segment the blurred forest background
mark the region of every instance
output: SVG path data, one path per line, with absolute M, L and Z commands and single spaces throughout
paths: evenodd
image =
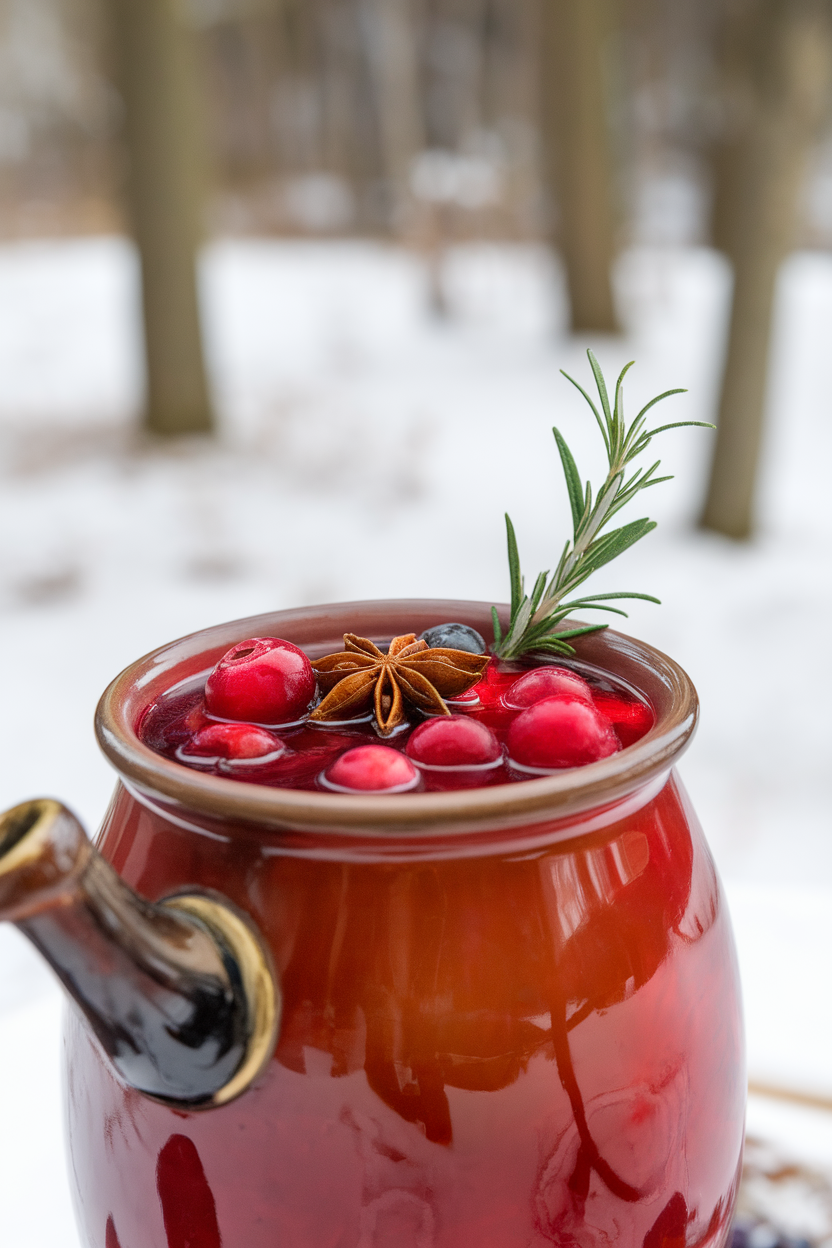
M 639 404 L 676 385 L 691 391 L 660 408 L 663 419 L 713 421 L 718 428 L 666 434 L 656 452 L 677 480 L 648 496 L 659 529 L 610 568 L 601 589 L 655 592 L 664 606 L 636 602 L 624 627 L 672 654 L 692 675 L 703 701 L 702 729 L 681 768 L 731 894 L 746 987 L 752 1079 L 814 1105 L 832 1103 L 832 999 L 827 992 L 832 902 L 830 652 L 832 403 L 827 375 L 832 335 L 832 2 L 828 0 L 0 0 L 0 688 L 0 809 L 45 791 L 61 796 L 93 829 L 113 784 L 89 727 L 98 693 L 136 655 L 210 622 L 310 603 L 367 597 L 506 598 L 503 510 L 512 512 L 528 577 L 557 560 L 569 514 L 550 431 L 557 420 L 587 476 L 599 472 L 598 430 L 559 369 L 588 382 L 585 348 L 591 344 L 609 377 L 636 356 L 627 385 Z M 16 1127 L 0 1134 L 1 1239 L 12 1248 L 75 1248 L 55 1110 L 46 1133 L 30 1096 L 56 1034 L 58 994 L 5 934 L 6 1002 L 20 1006 L 13 1061 Z M 796 1125 L 790 1146 L 832 1167 L 828 1117 Z M 793 1233 L 821 1243 L 797 1218 Z M 32 1209 L 48 1211 L 36 1235 Z
M 419 240 L 425 227 L 418 204 L 446 204 L 441 229 L 449 238 L 530 239 L 557 237 L 558 206 L 543 173 L 547 135 L 541 132 L 542 16 L 540 0 L 181 0 L 178 17 L 195 41 L 204 94 L 204 130 L 211 162 L 207 227 L 211 232 L 381 236 Z M 584 8 L 598 20 L 618 242 L 721 242 L 714 218 L 724 154 L 753 118 L 754 26 L 778 5 L 756 0 L 586 0 Z M 3 0 L 0 4 L 0 231 L 5 238 L 125 230 L 123 120 L 112 31 L 120 0 Z M 793 243 L 825 248 L 832 243 L 832 133 L 828 114 L 820 125 Z
M 573 330 L 615 333 L 620 327 L 611 278 L 615 257 L 632 244 L 711 244 L 730 257 L 735 285 L 714 463 L 702 514 L 703 524 L 738 539 L 752 534 L 776 274 L 783 259 L 795 247 L 827 248 L 832 240 L 832 134 L 829 103 L 832 78 L 832 17 L 820 0 L 268 0 L 0 0 L 0 234 L 7 238 L 133 232 L 141 251 L 148 372 L 147 424 L 161 434 L 210 430 L 214 421 L 204 369 L 193 273 L 197 244 L 207 236 L 373 237 L 394 240 L 424 255 L 435 313 L 447 311 L 441 259 L 447 245 L 470 240 L 543 241 L 558 249 L 565 265 Z

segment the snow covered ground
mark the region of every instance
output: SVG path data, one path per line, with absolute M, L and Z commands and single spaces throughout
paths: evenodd
M 506 599 L 503 511 L 513 514 L 527 577 L 552 564 L 563 541 L 568 509 L 550 429 L 557 422 L 586 472 L 601 467 L 595 423 L 558 369 L 587 381 L 586 345 L 592 345 L 608 375 L 635 357 L 627 392 L 632 406 L 671 386 L 690 388 L 659 410 L 668 419 L 713 417 L 730 279 L 718 256 L 703 250 L 639 250 L 624 257 L 618 274 L 627 338 L 576 340 L 565 337 L 562 276 L 543 251 L 510 247 L 461 248 L 448 255 L 445 274 L 452 314 L 444 323 L 430 318 L 424 269 L 416 257 L 371 243 L 218 242 L 206 253 L 202 275 L 211 364 L 223 423 L 217 443 L 146 444 L 133 431 L 142 375 L 136 348 L 137 282 L 134 256 L 120 239 L 0 247 L 0 682 L 0 808 L 42 792 L 59 795 L 95 828 L 113 781 L 93 742 L 90 721 L 99 692 L 122 666 L 158 644 L 208 623 L 278 607 L 351 598 L 423 595 Z M 644 496 L 660 529 L 599 577 L 597 587 L 655 592 L 665 605 L 634 604 L 626 628 L 670 653 L 691 673 L 703 701 L 702 728 L 681 769 L 731 891 L 748 982 L 752 1072 L 765 1079 L 832 1092 L 832 998 L 817 1000 L 832 957 L 832 796 L 829 617 L 832 600 L 832 521 L 828 500 L 832 403 L 825 373 L 832 332 L 832 258 L 802 253 L 787 263 L 779 292 L 759 538 L 744 547 L 695 530 L 712 435 L 700 429 L 668 433 L 656 447 L 677 480 Z M 9 935 L 0 945 L 0 996 L 5 952 L 7 1017 L 0 1020 L 0 1061 L 19 1057 L 30 1077 L 54 1042 L 55 993 Z M 4 1229 L 4 1248 L 72 1245 L 61 1195 L 41 1234 L 24 1221 L 30 1169 L 21 1136 L 0 1167 L 0 1193 L 21 1213 L 18 1231 Z M 43 1127 L 29 1142 L 47 1168 L 58 1164 L 56 1138 Z M 7 1112 L 8 1065 L 0 1065 L 0 1123 Z

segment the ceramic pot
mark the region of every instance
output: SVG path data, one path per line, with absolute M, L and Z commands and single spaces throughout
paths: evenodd
M 191 1103 L 133 1088 L 81 1011 L 69 1010 L 66 1034 L 66 1087 L 72 1176 L 83 1240 L 92 1248 L 538 1248 L 550 1245 L 717 1248 L 727 1238 L 740 1167 L 746 1087 L 736 957 L 724 898 L 702 833 L 673 767 L 695 731 L 698 702 L 688 676 L 668 657 L 612 630 L 577 639 L 578 656 L 626 681 L 652 705 L 656 724 L 636 745 L 592 765 L 515 784 L 452 792 L 367 796 L 271 789 L 190 770 L 151 751 L 136 736 L 141 717 L 162 693 L 204 675 L 230 646 L 249 636 L 281 636 L 316 656 L 338 649 L 345 630 L 381 641 L 452 618 L 489 633 L 489 606 L 450 600 L 348 604 L 277 613 L 212 628 L 163 648 L 128 668 L 105 693 L 97 715 L 98 740 L 120 777 L 96 847 L 127 884 L 152 903 L 181 894 L 226 899 L 260 940 L 276 984 L 268 1052 L 250 1065 L 244 1086 Z

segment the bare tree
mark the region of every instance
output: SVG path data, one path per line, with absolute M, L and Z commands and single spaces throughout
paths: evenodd
M 196 283 L 196 256 L 202 233 L 203 181 L 200 103 L 191 31 L 183 24 L 184 7 L 173 0 L 109 0 L 119 85 L 125 108 L 124 128 L 129 165 L 127 185 L 129 210 L 141 260 L 147 375 L 146 428 L 156 433 L 170 435 L 211 431 L 213 419 L 205 373 Z
M 358 0 L 358 11 L 372 86 L 385 179 L 391 210 L 390 218 L 395 232 L 406 236 L 414 230 L 416 207 L 410 184 L 410 174 L 414 158 L 424 145 L 424 126 L 422 117 L 417 29 L 411 0 Z
M 722 161 L 724 184 L 716 199 L 718 240 L 727 251 L 734 267 L 734 293 L 713 463 L 701 525 L 739 540 L 750 536 L 754 526 L 754 500 L 763 433 L 772 313 L 778 270 L 797 237 L 800 203 L 812 145 L 826 111 L 832 70 L 832 19 L 827 0 L 757 0 L 747 30 L 746 78 L 733 43 L 734 82 L 738 84 L 742 113 Z
M 610 0 L 542 0 L 541 69 L 544 168 L 559 212 L 559 238 L 566 268 L 574 330 L 616 332 L 618 328 L 611 284 L 611 269 L 615 254 L 616 216 L 612 152 L 608 116 L 607 68 L 613 13 Z

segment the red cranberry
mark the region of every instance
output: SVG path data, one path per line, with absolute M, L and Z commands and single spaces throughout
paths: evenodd
M 574 698 L 545 698 L 517 716 L 509 730 L 507 742 L 510 759 L 523 766 L 546 769 L 572 768 L 585 765 L 613 754 L 621 748 L 612 728 L 593 706 Z
M 649 706 L 635 698 L 625 698 L 606 693 L 599 693 L 594 696 L 595 707 L 610 722 L 624 747 L 634 743 L 642 737 L 653 725 L 655 716 Z
M 418 773 L 412 763 L 401 752 L 379 744 L 368 744 L 348 750 L 337 759 L 324 773 L 323 780 L 325 787 L 367 792 L 400 791 L 415 787 L 418 782 Z
M 284 742 L 274 734 L 256 725 L 237 723 L 212 723 L 198 730 L 188 746 L 183 748 L 182 754 L 215 757 L 226 760 L 259 760 L 269 756 L 277 756 L 285 750 Z
M 470 767 L 493 763 L 501 759 L 501 750 L 497 738 L 487 726 L 465 716 L 452 715 L 433 718 L 419 726 L 408 739 L 406 754 L 416 763 L 430 767 Z
M 274 638 L 253 638 L 237 644 L 224 655 L 208 678 L 205 690 L 205 704 L 209 714 L 226 720 L 241 720 L 262 724 L 284 724 L 303 716 L 315 692 L 316 681 L 309 659 L 299 648 L 286 641 Z
M 447 706 L 452 709 L 455 708 L 468 709 L 479 706 L 481 702 L 480 695 L 480 689 L 484 686 L 484 682 L 480 681 L 466 692 L 458 697 L 445 699 Z
M 514 709 L 525 709 L 544 699 L 559 696 L 569 696 L 591 703 L 592 695 L 589 685 L 578 675 L 564 668 L 555 666 L 546 666 L 527 672 L 512 684 L 504 694 L 505 704 Z

